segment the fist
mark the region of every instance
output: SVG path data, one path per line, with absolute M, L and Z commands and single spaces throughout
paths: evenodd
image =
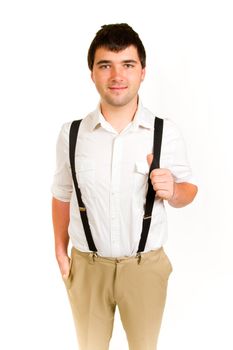
M 150 177 L 151 181 L 154 191 L 156 191 L 156 196 L 164 200 L 169 200 L 173 197 L 174 191 L 174 179 L 170 170 L 166 169 L 155 169 L 151 172 Z M 153 154 L 149 154 L 147 155 L 147 159 L 149 166 L 150 166 L 153 160 Z

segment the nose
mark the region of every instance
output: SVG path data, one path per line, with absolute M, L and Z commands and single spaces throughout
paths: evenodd
M 122 81 L 123 79 L 123 71 L 122 67 L 118 66 L 112 66 L 111 71 L 111 80 L 114 81 Z

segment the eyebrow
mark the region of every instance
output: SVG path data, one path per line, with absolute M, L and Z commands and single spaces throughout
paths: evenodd
M 101 60 L 97 62 L 96 65 L 109 64 L 113 62 L 110 60 Z M 135 60 L 131 59 L 126 59 L 128 60 L 124 60 L 120 63 L 131 63 L 135 64 L 139 63 Z

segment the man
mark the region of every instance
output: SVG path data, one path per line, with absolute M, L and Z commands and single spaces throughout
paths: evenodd
M 155 117 L 150 111 L 143 107 L 138 96 L 138 90 L 145 76 L 146 56 L 144 47 L 137 33 L 127 24 L 104 25 L 97 33 L 89 49 L 88 62 L 92 79 L 100 95 L 100 102 L 96 110 L 85 117 L 81 122 L 76 142 L 74 167 L 83 205 L 78 204 L 72 178 L 72 169 L 69 157 L 69 135 L 71 123 L 64 124 L 58 139 L 57 148 L 57 168 L 52 189 L 53 197 L 53 216 L 56 256 L 69 298 L 75 323 L 80 350 L 108 350 L 111 337 L 115 310 L 117 304 L 126 334 L 130 350 L 155 350 L 159 332 L 165 303 L 168 278 L 172 270 L 171 264 L 163 249 L 167 234 L 167 227 L 164 200 L 174 207 L 182 207 L 193 201 L 198 189 L 192 182 L 191 172 L 187 160 L 183 141 L 175 125 L 170 120 L 164 120 L 160 162 L 161 167 L 150 171 L 150 166 L 153 160 L 154 125 Z M 153 187 L 153 211 L 151 216 L 144 217 L 148 184 L 148 175 Z M 139 249 L 143 222 L 151 219 L 148 235 L 143 249 Z M 82 216 L 86 214 L 93 246 L 88 243 L 87 224 L 82 221 Z M 67 253 L 69 238 L 72 244 L 71 259 Z

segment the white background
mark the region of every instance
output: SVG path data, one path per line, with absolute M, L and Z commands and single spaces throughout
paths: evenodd
M 98 101 L 98 96 L 92 83 L 86 62 L 86 55 L 90 42 L 101 25 L 108 23 L 127 22 L 139 33 L 147 51 L 147 75 L 140 92 L 144 104 L 158 116 L 171 118 L 178 124 L 186 141 L 189 156 L 199 187 L 199 193 L 194 203 L 183 209 L 168 208 L 169 224 L 169 239 L 165 248 L 172 262 L 174 270 L 170 279 L 167 303 L 159 343 L 159 350 L 229 350 L 233 349 L 232 330 L 233 318 L 232 287 L 233 214 L 232 209 L 233 181 L 232 150 L 232 87 L 233 73 L 232 32 L 233 28 L 230 1 L 190 0 L 136 1 L 131 0 L 80 2 L 72 0 L 27 0 L 18 1 L 9 0 L 1 2 L 0 9 L 0 92 L 1 210 L 1 237 L 0 254 L 1 278 L 0 317 L 1 327 L 0 348 L 4 350 L 12 349 L 37 350 L 45 349 L 68 350 L 77 349 L 73 323 L 67 297 L 54 256 L 50 190 L 55 164 L 55 144 L 61 125 L 65 122 L 82 117 L 95 108 Z M 117 312 L 110 350 L 127 349 L 126 338 Z

